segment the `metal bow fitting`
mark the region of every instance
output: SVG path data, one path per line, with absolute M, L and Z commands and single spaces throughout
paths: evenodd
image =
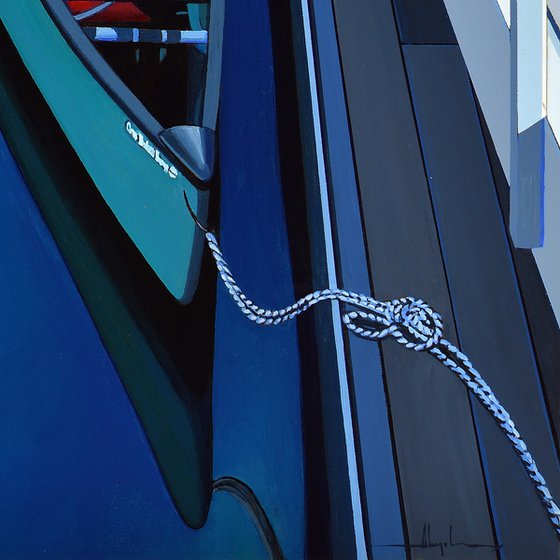
M 247 318 L 262 326 L 276 325 L 293 319 L 318 303 L 326 300 L 337 301 L 358 309 L 343 313 L 342 319 L 347 328 L 357 336 L 374 341 L 392 337 L 401 345 L 416 352 L 426 351 L 455 374 L 493 417 L 504 434 L 510 441 L 515 452 L 521 461 L 545 509 L 558 537 L 560 538 L 560 510 L 553 499 L 547 485 L 525 443 L 506 409 L 502 406 L 492 390 L 466 356 L 457 348 L 443 337 L 442 317 L 422 300 L 409 297 L 383 302 L 368 296 L 339 289 L 328 289 L 312 292 L 289 306 L 281 309 L 269 310 L 259 307 L 246 297 L 237 284 L 219 246 L 217 239 L 212 232 L 205 231 L 205 236 L 223 283 L 237 305 Z

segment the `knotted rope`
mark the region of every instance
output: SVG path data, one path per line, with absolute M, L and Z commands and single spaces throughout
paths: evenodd
M 313 292 L 300 299 L 290 306 L 276 310 L 268 310 L 255 305 L 239 288 L 224 257 L 214 234 L 206 231 L 205 236 L 223 283 L 239 308 L 248 319 L 260 325 L 276 325 L 293 319 L 318 303 L 327 300 L 342 302 L 358 309 L 343 314 L 343 321 L 347 328 L 356 335 L 369 340 L 380 340 L 391 337 L 406 348 L 419 352 L 426 351 L 455 374 L 493 417 L 510 442 L 529 476 L 554 528 L 556 535 L 560 539 L 560 510 L 552 498 L 545 480 L 539 471 L 535 462 L 509 414 L 500 403 L 492 390 L 466 356 L 450 342 L 444 339 L 441 316 L 422 300 L 409 297 L 390 301 L 378 301 L 371 297 L 339 289 L 327 289 Z

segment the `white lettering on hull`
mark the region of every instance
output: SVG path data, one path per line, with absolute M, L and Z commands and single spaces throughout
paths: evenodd
M 125 125 L 126 130 L 139 147 L 143 148 L 146 153 L 155 161 L 170 178 L 175 179 L 178 175 L 178 171 L 176 167 L 166 162 L 159 150 L 153 146 L 147 138 L 138 130 L 134 127 L 130 121 L 127 121 Z

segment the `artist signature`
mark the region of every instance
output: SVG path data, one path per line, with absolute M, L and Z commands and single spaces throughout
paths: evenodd
M 446 549 L 460 547 L 476 549 L 485 548 L 497 551 L 501 548 L 502 545 L 484 544 L 460 542 L 455 542 L 453 536 L 453 526 L 449 524 L 449 531 L 447 540 L 437 541 L 433 541 L 431 534 L 431 524 L 426 522 L 423 526 L 420 543 L 416 544 L 400 544 L 378 545 L 376 546 L 385 547 L 392 547 L 403 548 L 408 550 L 417 549 L 439 549 L 441 557 L 445 556 Z

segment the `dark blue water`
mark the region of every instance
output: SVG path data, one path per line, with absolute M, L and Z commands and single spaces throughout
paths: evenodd
M 60 254 L 33 201 L 4 140 L 0 140 L 0 558 L 261 558 L 266 554 L 248 517 L 229 494 L 215 495 L 206 527 L 198 531 L 187 529 L 175 511 L 133 409 Z M 214 383 L 215 476 L 234 475 L 252 486 L 267 511 L 287 554 L 297 559 L 303 556 L 304 513 L 302 444 L 300 420 L 299 366 L 295 325 L 266 330 L 247 322 L 220 288 L 217 307 Z M 221 115 L 222 191 L 221 233 L 225 250 L 243 286 L 254 299 L 268 305 L 284 305 L 293 299 L 292 285 L 280 183 L 276 139 L 272 59 L 266 3 L 250 0 L 228 6 Z

